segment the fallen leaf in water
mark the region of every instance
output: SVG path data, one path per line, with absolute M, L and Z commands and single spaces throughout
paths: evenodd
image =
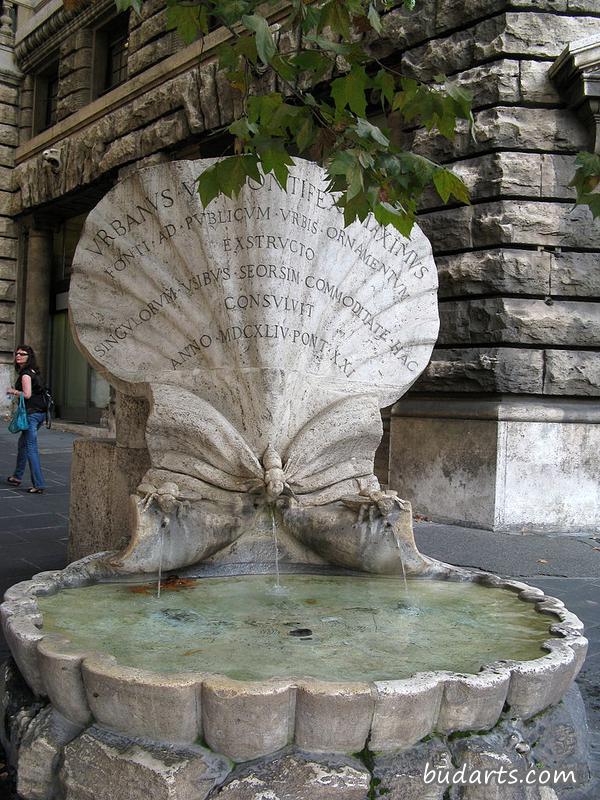
M 197 648 L 199 649 L 194 649 L 187 651 L 182 654 L 184 656 L 190 656 L 198 654 L 203 652 L 203 648 Z
M 139 586 L 138 585 L 134 586 L 127 586 L 129 592 L 139 594 L 148 594 L 152 592 L 152 591 L 156 589 L 155 585 L 151 586 L 147 584 Z
M 538 563 L 547 564 L 549 563 L 549 561 L 545 559 L 538 559 L 537 561 Z
M 178 591 L 195 585 L 196 580 L 191 578 L 182 578 L 176 575 L 171 575 L 161 581 L 160 586 L 161 591 Z M 147 584 L 131 586 L 127 587 L 130 592 L 140 594 L 152 594 L 157 592 L 157 583 L 153 582 Z
M 309 605 L 313 605 L 317 604 L 318 600 L 313 598 L 309 598 L 304 600 L 304 603 Z

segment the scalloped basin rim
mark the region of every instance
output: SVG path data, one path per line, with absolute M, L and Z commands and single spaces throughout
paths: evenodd
M 307 751 L 338 753 L 360 752 L 367 741 L 374 751 L 389 752 L 410 747 L 429 734 L 491 729 L 508 706 L 510 715 L 526 719 L 560 701 L 581 668 L 587 649 L 581 621 L 564 607 L 563 603 L 524 583 L 438 563 L 438 576 L 448 581 L 469 581 L 511 590 L 549 617 L 547 629 L 559 635 L 544 640 L 545 655 L 528 661 L 499 660 L 470 675 L 446 671 L 418 672 L 409 678 L 371 681 L 327 681 L 312 679 L 237 680 L 203 672 L 183 672 L 168 675 L 120 666 L 105 654 L 80 652 L 62 637 L 42 632 L 36 596 L 111 577 L 100 554 L 76 562 L 60 572 L 43 573 L 8 590 L 1 610 L 6 638 L 24 678 L 36 694 L 46 696 L 60 713 L 81 726 L 96 724 L 129 736 L 147 737 L 158 741 L 194 743 L 200 736 L 212 749 L 240 762 L 267 755 L 292 743 Z

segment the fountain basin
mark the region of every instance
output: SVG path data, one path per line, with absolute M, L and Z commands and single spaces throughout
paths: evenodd
M 153 668 L 151 653 L 139 643 L 117 657 L 87 642 L 43 629 L 44 608 L 49 619 L 60 589 L 102 594 L 104 587 L 88 585 L 109 577 L 98 556 L 75 563 L 62 572 L 42 573 L 9 589 L 1 609 L 5 634 L 21 672 L 35 693 L 48 697 L 56 710 L 82 727 L 94 723 L 126 735 L 182 743 L 203 741 L 213 750 L 241 762 L 273 753 L 289 744 L 314 752 L 345 753 L 362 750 L 368 738 L 372 750 L 387 752 L 410 747 L 428 734 L 491 729 L 507 705 L 512 716 L 527 718 L 560 701 L 583 664 L 587 646 L 582 624 L 561 602 L 523 583 L 445 565 L 444 581 L 412 581 L 410 587 L 423 587 L 422 595 L 432 594 L 432 584 L 443 583 L 442 590 L 458 597 L 457 605 L 464 605 L 468 587 L 479 609 L 487 590 L 492 606 L 504 590 L 510 614 L 521 602 L 527 630 L 531 631 L 531 647 L 518 638 L 502 657 L 502 649 L 453 664 L 424 659 L 427 671 L 399 665 L 404 651 L 420 645 L 405 634 L 404 646 L 389 655 L 390 626 L 383 625 L 381 649 L 387 653 L 383 662 L 374 666 L 359 645 L 357 658 L 348 658 L 353 642 L 342 646 L 343 637 L 324 644 L 322 630 L 329 625 L 363 625 L 370 612 L 354 613 L 343 623 L 318 622 L 336 614 L 327 612 L 336 596 L 342 606 L 348 602 L 341 588 L 347 580 L 368 595 L 381 586 L 381 609 L 394 598 L 404 605 L 402 582 L 397 579 L 366 577 L 285 576 L 304 613 L 302 617 L 290 610 L 288 599 L 269 595 L 265 608 L 288 610 L 295 619 L 281 619 L 270 640 L 284 642 L 291 664 L 259 670 L 257 657 L 269 638 L 258 639 L 256 652 L 244 647 L 243 659 L 251 665 L 243 674 L 235 664 L 226 668 L 227 645 L 223 650 L 221 666 L 198 656 L 182 656 L 191 666 L 179 667 L 176 658 L 160 671 Z M 161 608 L 176 609 L 182 605 L 177 593 L 163 595 Z M 331 657 L 331 648 L 340 647 L 347 666 L 342 673 Z M 447 617 L 458 639 L 466 627 L 448 612 Z M 490 643 L 485 624 L 475 635 L 484 650 Z M 129 603 L 136 596 L 145 601 L 153 599 L 121 585 Z M 315 586 L 329 580 L 327 599 L 321 602 Z M 200 651 L 202 634 L 211 636 L 205 620 L 196 629 Z M 264 588 L 268 579 L 255 575 L 245 581 Z M 172 613 L 170 631 L 187 626 Z M 206 588 L 218 586 L 213 577 L 198 582 Z M 361 674 L 358 668 L 362 656 L 370 668 Z M 312 655 L 314 660 L 294 661 L 294 655 Z M 255 620 L 261 614 L 248 604 L 248 612 Z M 367 650 L 375 651 L 375 641 L 367 638 Z M 240 591 L 240 610 L 249 599 Z M 440 626 L 443 603 L 434 623 Z M 297 637 L 288 636 L 290 630 L 301 631 Z M 315 644 L 315 630 L 322 641 Z M 228 578 L 230 593 L 235 582 Z M 285 621 L 295 625 L 286 631 Z M 302 602 L 317 598 L 318 604 Z

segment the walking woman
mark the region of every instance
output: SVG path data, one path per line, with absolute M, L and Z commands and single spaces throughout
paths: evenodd
M 17 462 L 14 474 L 7 479 L 7 483 L 18 486 L 21 482 L 28 462 L 33 486 L 27 492 L 34 494 L 42 494 L 45 486 L 41 468 L 37 440 L 37 431 L 46 418 L 46 407 L 43 395 L 43 387 L 34 351 L 30 346 L 22 345 L 15 350 L 15 367 L 18 373 L 14 389 L 8 388 L 7 393 L 16 397 L 23 395 L 29 422 L 29 428 L 21 432 L 18 442 Z

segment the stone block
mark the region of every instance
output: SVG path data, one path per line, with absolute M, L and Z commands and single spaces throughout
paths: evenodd
M 130 52 L 134 52 L 150 42 L 167 33 L 167 19 L 166 8 L 163 8 L 151 17 L 144 20 L 131 34 L 129 38 L 129 44 Z
M 0 323 L 0 350 L 7 351 L 12 351 L 15 345 L 14 337 L 15 337 L 14 325 L 10 323 Z
M 573 771 L 575 778 L 575 785 L 584 787 L 590 778 L 590 737 L 584 704 L 578 687 L 574 684 L 568 691 L 562 701 L 556 706 L 533 718 L 522 723 L 519 727 L 525 740 L 532 743 L 536 760 L 547 766 L 555 766 L 566 772 Z
M 598 254 L 592 252 L 562 252 L 556 252 L 551 255 L 551 275 L 550 279 L 551 293 L 561 296 L 567 295 L 581 297 L 600 298 L 600 272 L 597 268 Z
M 89 66 L 76 70 L 72 71 L 69 75 L 62 80 L 60 86 L 60 92 L 62 97 L 64 97 L 80 90 L 90 90 L 91 84 L 91 68 Z
M 439 712 L 443 689 L 440 673 L 424 674 L 402 681 L 381 681 L 375 683 L 376 695 L 369 747 L 373 750 L 386 752 L 410 747 L 435 729 Z M 390 483 L 396 488 L 397 484 L 391 474 Z
M 491 670 L 479 675 L 459 676 L 448 677 L 444 682 L 443 695 L 435 731 L 443 735 L 459 731 L 485 730 L 493 727 L 497 722 L 502 712 L 510 681 L 510 671 L 506 669 L 493 672 Z
M 3 166 L 8 167 L 12 169 L 14 164 L 14 148 L 10 146 L 0 145 L 0 164 Z
M 489 420 L 435 419 L 403 418 L 401 401 L 394 408 L 391 424 L 390 445 L 390 484 L 403 497 L 410 497 L 414 512 L 439 521 L 460 521 L 489 530 L 493 528 L 496 490 L 496 467 L 497 423 Z
M 0 216 L 0 236 L 7 238 L 16 239 L 18 235 L 17 225 L 15 221 L 8 217 L 4 217 Z
M 10 215 L 12 207 L 14 194 L 12 192 L 0 190 L 0 214 L 5 215 Z M 16 258 L 16 254 L 8 257 Z
M 501 59 L 492 63 L 480 65 L 464 71 L 458 76 L 452 78 L 452 83 L 470 92 L 473 98 L 473 109 L 485 105 L 490 105 L 495 103 L 518 104 L 520 96 L 519 81 L 520 74 L 519 61 Z
M 369 790 L 371 776 L 367 770 L 356 762 L 326 761 L 311 760 L 298 754 L 294 754 L 255 764 L 236 773 L 219 791 L 218 798 L 222 800 L 271 800 L 277 798 L 288 800 L 364 800 Z
M 394 8 L 382 18 L 383 27 L 382 38 L 387 46 L 394 49 L 402 50 L 409 46 L 422 41 L 433 35 L 435 31 L 435 3 L 430 0 L 426 0 L 420 5 L 418 13 L 414 14 L 402 7 Z
M 590 405 L 555 403 L 529 407 L 522 401 L 511 404 L 478 401 L 465 408 L 456 400 L 440 399 L 412 408 L 406 399 L 394 405 L 390 441 L 390 483 L 403 497 L 410 497 L 416 512 L 437 521 L 471 525 L 497 531 L 574 531 L 595 530 L 600 509 L 600 491 L 597 480 L 600 446 L 600 424 L 584 420 Z M 531 697 L 542 702 L 543 698 L 530 691 Z
M 472 251 L 436 257 L 439 277 L 439 298 L 477 294 L 504 293 L 511 294 L 545 295 L 548 291 L 551 269 L 554 262 L 554 255 L 548 252 L 532 250 L 503 248 L 480 251 Z M 555 289 L 556 294 L 565 293 Z M 598 281 L 600 289 L 600 275 Z
M 18 240 L 11 238 L 7 238 L 3 237 L 5 238 L 0 238 L 0 258 L 16 259 L 18 254 Z
M 483 348 L 436 349 L 428 366 L 415 385 L 416 390 L 430 392 L 473 392 L 524 393 L 541 394 L 544 390 L 544 352 L 540 351 L 511 348 Z
M 472 0 L 467 4 L 459 5 L 453 0 L 440 0 L 436 5 L 436 31 L 441 31 L 463 27 L 467 24 L 484 17 L 487 17 L 501 10 L 505 4 L 504 0 Z M 561 0 L 561 2 L 566 2 L 566 0 Z
M 493 343 L 504 344 L 596 346 L 600 335 L 600 309 L 596 303 L 561 301 L 548 305 L 542 300 L 530 300 L 518 298 L 498 298 L 464 301 L 448 301 L 440 306 L 440 328 L 439 345 Z
M 17 792 L 26 800 L 48 800 L 55 795 L 58 766 L 63 747 L 81 732 L 81 728 L 65 719 L 49 705 L 36 715 L 27 728 L 19 747 L 17 770 Z
M 149 458 L 147 451 L 136 448 L 117 447 L 114 439 L 78 439 L 74 444 L 71 479 L 70 519 L 69 530 L 69 559 L 77 559 L 95 552 L 118 549 L 124 545 L 128 538 L 128 496 L 134 491 L 149 466 Z
M 424 81 L 432 81 L 437 74 L 456 74 L 463 70 L 468 70 L 473 63 L 474 37 L 472 29 L 456 31 L 448 37 L 431 39 L 420 46 L 405 50 L 401 62 L 403 74 Z
M 202 730 L 204 738 L 210 748 L 236 761 L 246 761 L 270 754 L 286 746 L 292 740 L 295 688 L 290 682 L 274 680 L 267 683 L 247 683 L 211 675 L 202 682 Z
M 148 402 L 144 399 L 117 392 L 116 397 L 116 438 L 118 446 L 136 449 L 146 449 L 145 435 L 146 425 L 149 411 Z
M 200 731 L 200 678 L 197 674 L 160 675 L 119 665 L 112 656 L 88 656 L 82 663 L 82 675 L 88 704 L 94 718 L 98 723 L 115 731 L 133 736 L 178 743 L 190 743 L 196 740 Z
M 590 131 L 567 109 L 531 108 L 519 107 L 499 107 L 475 112 L 472 136 L 462 120 L 457 126 L 457 132 L 453 141 L 448 141 L 438 134 L 421 129 L 402 135 L 400 139 L 402 143 L 414 148 L 420 154 L 438 161 L 449 161 L 501 148 L 508 151 L 537 150 L 572 154 L 577 151 L 591 147 Z
M 0 87 L 0 103 L 7 105 L 11 105 L 18 106 L 18 98 L 19 96 L 17 87 L 6 84 L 1 86 Z
M 485 248 L 531 246 L 581 249 L 587 247 L 595 250 L 598 245 L 596 230 L 589 209 L 579 206 L 574 208 L 572 203 L 552 203 L 541 201 L 507 200 L 480 203 L 474 206 L 425 212 L 419 217 L 419 224 L 430 240 L 436 256 L 451 251 Z
M 312 681 L 298 684 L 296 696 L 295 735 L 295 742 L 298 747 L 309 752 L 357 752 L 363 750 L 369 734 L 374 705 L 370 687 L 366 684 L 348 684 L 340 685 Z
M 600 396 L 600 356 L 599 352 L 558 350 L 547 350 L 545 362 L 546 366 L 544 385 L 544 393 L 552 395 L 570 395 L 596 397 Z
M 3 303 L 7 301 L 14 302 L 15 298 L 15 281 L 4 280 L 0 279 L 0 303 Z M 5 316 L 2 309 L 0 309 L 0 319 Z M 12 319 L 7 321 L 14 321 L 14 314 L 13 312 Z
M 16 261 L 9 259 L 0 259 L 0 278 L 8 280 L 16 280 Z
M 132 77 L 153 65 L 173 54 L 175 47 L 173 32 L 170 32 L 161 38 L 142 46 L 139 50 L 131 54 L 128 59 L 128 76 Z
M 546 61 L 537 61 L 519 60 L 520 70 L 520 76 L 519 81 L 521 101 L 525 103 L 533 103 L 553 105 L 558 105 L 562 102 L 560 96 L 554 85 L 548 77 L 548 72 L 550 67 L 550 63 Z
M 534 56 L 555 59 L 565 47 L 565 43 L 592 35 L 597 31 L 597 17 L 566 16 L 550 13 L 538 13 L 530 11 L 509 12 L 504 15 L 502 29 L 494 36 L 487 35 L 490 28 L 490 21 L 485 21 L 478 26 L 474 55 L 477 60 L 485 60 L 504 55 L 523 55 L 530 58 Z M 492 21 L 497 27 L 497 20 Z
M 448 786 L 436 781 L 428 784 L 424 783 L 425 764 L 431 769 L 444 769 L 451 766 L 451 755 L 445 744 L 439 738 L 432 741 L 421 743 L 407 751 L 392 755 L 376 756 L 373 777 L 378 781 L 377 788 L 379 792 L 377 796 L 384 797 L 388 800 L 443 800 Z
M 137 20 L 140 24 L 144 21 L 150 18 L 162 10 L 166 6 L 165 0 L 145 0 L 141 8 L 140 15 Z
M 64 758 L 60 771 L 61 798 L 68 800 L 130 800 L 204 800 L 214 788 L 222 782 L 230 769 L 224 760 L 200 747 L 185 748 L 160 746 L 147 742 L 134 742 L 95 727 L 89 729 L 64 748 Z
M 74 723 L 84 726 L 91 722 L 91 713 L 87 700 L 81 672 L 83 653 L 79 652 L 65 639 L 52 634 L 47 634 L 38 646 L 38 657 L 41 671 L 43 675 L 45 690 L 55 709 L 66 718 Z

